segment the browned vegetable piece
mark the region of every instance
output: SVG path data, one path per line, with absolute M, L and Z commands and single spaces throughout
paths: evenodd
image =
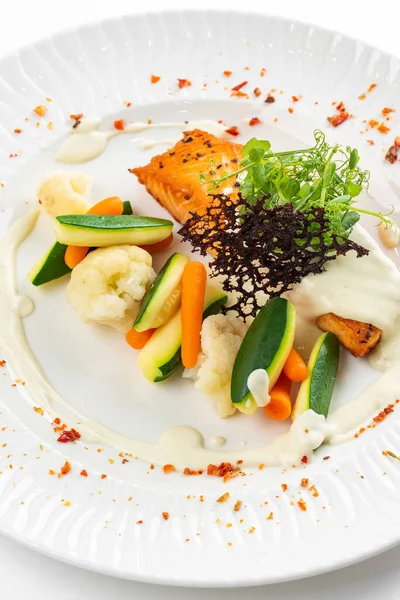
M 329 331 L 336 335 L 342 345 L 351 352 L 354 357 L 362 357 L 371 351 L 379 342 L 382 334 L 381 330 L 373 325 L 349 319 L 345 319 L 338 316 L 333 313 L 328 313 L 319 317 L 317 321 L 318 327 L 325 332 Z

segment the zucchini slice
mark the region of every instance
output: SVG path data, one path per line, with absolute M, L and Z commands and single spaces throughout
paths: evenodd
M 63 244 L 82 246 L 88 246 L 101 247 L 122 244 L 142 245 L 155 243 L 163 240 L 169 236 L 172 230 L 173 223 L 168 220 L 133 215 L 107 216 L 89 214 L 83 215 L 68 215 L 58 216 L 55 221 L 55 230 L 57 241 Z
M 296 400 L 292 413 L 292 419 L 294 420 L 301 414 L 309 409 L 326 417 L 328 414 L 339 363 L 340 351 L 340 345 L 336 336 L 332 332 L 322 333 L 317 340 L 311 353 L 308 365 L 309 374 L 306 380 L 302 382 Z
M 257 369 L 263 369 L 267 371 L 269 378 L 269 390 L 273 387 L 277 380 L 293 345 L 295 332 L 295 307 L 285 299 L 277 297 L 272 299 L 261 309 L 245 335 L 235 361 L 232 374 L 231 387 L 231 397 L 234 404 L 242 413 L 252 415 L 258 407 L 247 386 L 247 381 L 250 374 Z
M 138 355 L 138 365 L 142 373 L 149 381 L 156 382 L 160 382 L 168 378 L 182 366 L 181 357 L 181 310 L 179 309 L 169 321 L 155 332 Z M 227 295 L 214 285 L 208 285 L 207 287 L 204 305 L 203 319 L 210 315 L 219 313 L 221 308 L 227 301 Z
M 158 328 L 168 322 L 179 308 L 181 301 L 181 279 L 185 265 L 189 262 L 189 258 L 182 254 L 175 252 L 167 261 L 164 265 L 144 298 L 139 312 L 133 326 L 136 331 L 141 332 L 154 328 Z
M 71 270 L 65 263 L 64 258 L 67 246 L 56 241 L 51 248 L 46 253 L 43 257 L 38 260 L 28 273 L 28 275 L 33 285 L 40 286 L 62 277 L 71 272 Z

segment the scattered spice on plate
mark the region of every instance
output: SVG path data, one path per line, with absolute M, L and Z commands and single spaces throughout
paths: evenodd
M 59 478 L 66 475 L 67 474 L 71 471 L 71 465 L 67 459 L 64 464 L 61 468 L 60 473 L 59 471 L 58 476 Z
M 316 487 L 315 484 L 312 484 L 308 489 L 309 492 L 311 492 L 313 497 L 319 497 L 319 492 L 318 492 Z
M 223 70 L 223 75 L 226 77 L 230 77 L 232 75 L 232 71 L 226 70 L 224 72 Z
M 301 462 L 304 464 L 307 464 L 308 463 L 308 459 L 307 455 L 305 455 L 301 458 Z
M 307 487 L 309 483 L 309 482 L 308 478 L 303 478 L 301 481 L 301 487 L 306 488 L 307 488 Z
M 248 94 L 239 90 L 240 91 L 231 91 L 231 97 L 236 97 L 249 98 Z
M 263 77 L 264 77 L 266 73 L 266 69 L 264 68 L 262 68 L 260 72 L 260 76 Z
M 292 100 L 294 103 L 299 101 L 299 97 L 292 95 Z
M 193 470 L 189 468 L 185 468 L 183 472 L 184 475 L 187 476 L 198 476 L 203 474 L 203 470 Z
M 248 532 L 250 534 L 255 533 L 253 532 L 257 529 L 253 526 L 251 526 Z
M 379 423 L 385 420 L 388 415 L 393 412 L 394 405 L 392 404 L 390 404 L 380 412 L 377 416 L 373 418 L 373 420 L 375 423 Z
M 305 512 L 307 510 L 307 506 L 304 500 L 302 499 L 300 499 L 297 503 L 301 511 Z
M 261 123 L 261 121 L 258 117 L 254 117 L 249 120 L 249 125 L 252 126 L 256 125 Z
M 33 109 L 33 112 L 37 115 L 41 117 L 44 117 L 46 114 L 48 110 L 49 109 L 45 106 L 43 105 L 39 105 Z
M 237 126 L 232 126 L 224 131 L 227 131 L 225 132 L 231 135 L 236 137 L 236 136 L 240 135 L 240 132 Z
M 265 519 L 267 520 L 274 520 L 274 516 L 273 512 L 270 512 L 269 516 Z
M 151 84 L 156 84 L 159 80 L 160 82 L 161 77 L 160 76 L 152 75 L 151 74 L 150 80 Z
M 332 125 L 332 126 L 336 127 L 343 123 L 344 122 L 350 117 L 349 113 L 345 111 L 327 118 L 327 119 Z
M 282 483 L 281 486 L 283 492 L 287 491 L 288 487 L 288 485 L 284 483 Z
M 171 464 L 167 464 L 163 466 L 163 470 L 164 474 L 167 474 L 172 472 L 176 470 L 175 466 Z
M 396 109 L 391 108 L 387 107 L 384 107 L 382 110 L 382 116 L 387 117 L 393 113 L 394 112 L 396 112 Z
M 4 367 L 6 365 L 6 361 L 4 360 L 0 360 L 0 367 Z
M 234 467 L 230 462 L 223 462 L 218 465 L 209 464 L 207 468 L 207 475 L 211 476 L 224 477 L 227 475 L 239 470 L 239 469 Z
M 162 516 L 165 521 L 167 521 L 169 518 L 169 513 L 167 512 L 162 512 Z
M 369 127 L 374 128 L 375 128 L 379 125 L 379 121 L 378 121 L 374 119 L 370 119 L 368 122 Z
M 69 115 L 72 120 L 76 121 L 80 121 L 82 119 L 83 115 L 83 113 L 79 113 L 77 114 L 71 114 Z
M 80 476 L 84 477 L 88 477 L 88 474 L 86 470 L 84 469 L 80 472 Z
M 375 142 L 373 140 L 369 139 L 367 139 L 366 142 L 371 146 L 375 145 Z
M 81 438 L 81 434 L 73 428 L 70 429 L 72 430 L 66 430 L 61 434 L 57 440 L 58 442 L 65 443 L 71 442 Z
M 223 503 L 225 502 L 229 499 L 230 495 L 230 493 L 228 492 L 226 492 L 215 501 L 219 503 Z
M 368 87 L 367 93 L 371 93 L 377 86 L 379 84 L 373 83 L 371 85 L 370 83 L 369 89 Z
M 259 97 L 261 94 L 262 93 L 259 87 L 257 87 L 253 90 L 253 94 L 257 97 Z
M 383 122 L 377 127 L 377 131 L 378 131 L 383 134 L 387 134 L 390 130 L 390 128 L 386 126 L 384 122 Z
M 323 457 L 323 460 L 325 461 L 330 459 L 330 456 L 327 456 Z
M 381 453 L 385 456 L 389 456 L 397 460 L 400 460 L 400 456 L 399 456 L 395 454 L 389 450 L 385 450 Z
M 275 101 L 275 97 L 269 93 L 268 94 L 266 100 L 265 98 L 265 103 L 274 103 Z
M 234 512 L 239 512 L 241 508 L 242 504 L 242 501 L 239 499 L 238 499 L 235 504 L 234 507 Z
M 14 133 L 19 134 L 23 133 L 22 132 L 22 129 L 18 128 L 16 128 L 15 130 L 14 128 Z
M 143 524 L 143 520 L 140 520 L 136 521 L 136 524 L 139 525 Z
M 103 473 L 102 475 L 101 473 L 101 479 L 103 479 L 107 478 L 107 475 Z
M 34 405 L 33 409 L 34 411 L 42 416 L 44 415 L 44 410 L 40 407 L 35 407 Z
M 186 79 L 181 79 L 179 78 L 177 79 L 178 83 L 178 87 L 181 89 L 185 87 L 190 87 L 192 84 L 190 80 Z
M 288 110 L 289 113 L 292 114 L 293 114 L 294 110 L 293 107 L 289 107 Z
M 125 127 L 124 119 L 119 119 L 114 121 L 114 128 L 117 130 L 122 131 L 126 128 Z
M 231 91 L 235 92 L 239 92 L 242 88 L 248 84 L 248 81 L 244 81 L 231 88 Z

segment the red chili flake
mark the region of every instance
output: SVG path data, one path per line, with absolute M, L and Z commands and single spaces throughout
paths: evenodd
M 349 113 L 345 111 L 331 117 L 327 117 L 327 119 L 335 128 L 344 122 L 350 117 Z
M 34 113 L 41 117 L 44 117 L 46 114 L 48 110 L 48 108 L 47 107 L 43 105 L 36 106 L 33 110 Z
M 160 76 L 151 75 L 150 80 L 151 84 L 154 84 L 158 82 L 161 78 Z
M 203 470 L 192 470 L 189 468 L 185 468 L 183 472 L 184 475 L 189 476 L 196 476 L 201 475 L 203 474 Z
M 262 68 L 260 72 L 260 76 L 263 77 L 264 77 L 266 73 L 266 69 L 264 68 Z
M 123 131 L 125 128 L 125 126 L 124 119 L 114 120 L 114 128 L 117 130 Z
M 260 471 L 264 469 L 265 468 L 265 464 L 264 463 L 260 463 L 262 464 L 259 464 L 258 468 Z
M 88 474 L 86 470 L 84 469 L 80 472 L 80 476 L 84 477 L 88 477 Z
M 364 93 L 360 95 L 359 98 L 361 100 L 365 100 L 366 98 L 366 94 Z
M 294 102 L 298 102 L 299 100 L 300 99 L 296 96 L 293 96 L 292 94 L 292 101 Z
M 397 136 L 394 141 L 394 145 L 398 148 L 400 148 L 400 137 L 398 136 Z
M 345 112 L 345 106 L 342 101 L 336 106 L 336 110 L 340 111 L 341 112 Z
M 241 97 L 245 98 L 249 98 L 248 94 L 244 92 L 240 91 L 232 91 L 230 95 L 232 97 L 236 97 L 240 98 Z
M 81 434 L 73 428 L 70 429 L 72 430 L 67 430 L 63 431 L 63 432 L 57 440 L 58 442 L 65 443 L 72 441 L 74 441 L 81 438 Z
M 59 424 L 61 423 L 61 421 L 57 416 L 54 420 L 54 424 L 60 425 Z
M 236 461 L 236 464 L 238 465 L 243 464 L 243 460 L 240 460 Z
M 258 117 L 254 117 L 250 119 L 249 124 L 251 126 L 253 126 L 261 123 L 261 121 Z
M 367 142 L 367 143 L 372 146 L 376 144 L 375 143 L 373 140 L 369 139 L 365 141 Z
M 172 472 L 176 470 L 174 465 L 170 464 L 167 464 L 163 466 L 163 470 L 164 474 L 167 474 Z
M 42 416 L 44 415 L 44 410 L 40 407 L 34 407 L 36 406 L 33 407 L 34 411 Z
M 330 458 L 330 456 L 327 456 L 323 457 L 324 462 L 325 460 L 329 460 Z
M 50 475 L 55 475 L 55 471 L 51 469 L 50 468 L 48 472 L 49 474 Z
M 305 512 L 307 509 L 307 507 L 305 501 L 302 499 L 300 499 L 297 503 L 300 510 Z
M 107 478 L 107 475 L 105 474 L 101 474 L 101 479 L 103 479 Z
M 307 487 L 309 483 L 309 482 L 308 478 L 303 478 L 301 481 L 301 487 L 306 488 L 307 488 Z
M 282 482 L 281 487 L 283 492 L 287 491 L 288 487 L 287 484 L 283 483 Z
M 223 75 L 226 77 L 230 77 L 232 75 L 232 71 L 226 70 L 224 72 L 223 70 Z
M 307 455 L 305 455 L 301 458 L 301 462 L 304 464 L 307 464 L 308 463 L 308 459 Z
M 233 136 L 237 136 L 241 134 L 236 126 L 232 126 L 224 131 L 227 131 L 225 132 Z
M 226 502 L 229 498 L 230 497 L 230 493 L 228 492 L 226 492 L 215 501 L 218 503 L 222 503 Z
M 231 90 L 236 92 L 240 91 L 243 87 L 247 85 L 248 81 L 244 81 L 231 88 Z
M 269 93 L 266 99 L 265 98 L 265 103 L 274 103 L 275 101 L 275 97 L 270 94 Z
M 388 406 L 380 412 L 377 416 L 373 418 L 373 421 L 376 423 L 382 422 L 388 415 L 389 414 L 393 412 L 393 408 L 392 408 L 389 406 Z
M 207 475 L 211 476 L 224 477 L 228 474 L 238 471 L 238 468 L 236 468 L 229 462 L 223 462 L 218 465 L 209 464 L 207 468 Z
M 78 113 L 80 114 L 71 114 L 69 115 L 72 120 L 78 121 L 82 119 L 83 115 L 83 113 Z
M 62 466 L 59 475 L 58 473 L 58 477 L 61 477 L 67 474 L 71 471 L 71 466 L 69 462 L 69 461 L 66 460 L 64 465 Z
M 257 97 L 259 97 L 260 96 L 262 92 L 261 92 L 260 88 L 256 87 L 253 91 L 253 94 Z
M 14 133 L 18 134 L 22 133 L 22 129 L 16 128 L 14 131 Z
M 294 110 L 293 107 L 289 107 L 288 110 L 289 113 L 292 114 L 293 114 Z
M 244 70 L 250 70 L 250 67 L 246 66 L 245 68 L 244 66 Z
M 234 506 L 234 510 L 235 512 L 239 512 L 242 504 L 242 501 L 238 499 L 235 504 Z
M 390 128 L 388 127 L 382 122 L 377 128 L 378 131 L 383 134 L 387 134 L 390 130 Z
M 270 512 L 269 516 L 265 519 L 267 520 L 274 520 L 274 516 L 273 512 Z
M 368 125 L 372 128 L 374 128 L 378 126 L 379 125 L 379 121 L 378 121 L 374 119 L 371 119 L 368 121 Z
M 374 83 L 372 83 L 369 87 L 367 91 L 367 93 L 369 93 L 373 91 L 373 89 L 375 89 L 376 88 L 378 84 Z
M 151 470 L 154 470 L 155 467 L 154 464 L 151 464 L 150 467 Z
M 382 109 L 382 115 L 386 117 L 392 113 L 397 111 L 396 110 L 391 108 L 386 107 Z
M 167 512 L 162 512 L 162 516 L 165 521 L 167 521 L 169 518 L 169 513 Z
M 4 360 L 0 360 L 0 367 L 4 367 L 6 365 L 6 361 Z
M 181 89 L 185 87 L 190 87 L 192 84 L 190 80 L 186 79 L 179 79 L 179 78 L 177 79 L 179 88 Z
M 143 524 L 143 520 L 140 520 L 136 521 L 136 524 L 139 525 Z
M 319 493 L 315 485 L 313 483 L 308 489 L 309 492 L 312 492 L 312 496 L 315 497 L 319 497 Z

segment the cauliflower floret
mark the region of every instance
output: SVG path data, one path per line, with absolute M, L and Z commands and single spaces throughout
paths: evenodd
M 50 216 L 54 217 L 67 214 L 84 214 L 89 210 L 90 206 L 86 197 L 86 194 L 92 182 L 90 178 L 84 174 L 65 172 L 60 172 L 55 174 L 42 184 L 37 194 L 43 208 Z
M 83 261 L 72 270 L 70 282 L 67 287 L 67 298 L 71 305 L 77 310 L 80 317 L 84 322 L 96 322 L 113 327 L 125 333 L 131 328 L 139 309 L 141 300 L 155 278 L 155 274 L 152 268 L 152 257 L 148 252 L 136 246 L 123 245 L 100 248 L 88 254 Z
M 203 322 L 201 336 L 201 352 L 195 374 L 196 378 L 195 387 L 205 393 L 214 404 L 217 414 L 222 418 L 233 414 L 236 410 L 231 401 L 230 386 L 233 367 L 236 356 L 247 329 L 246 325 L 238 318 L 233 315 L 225 315 L 220 314 L 207 317 Z

